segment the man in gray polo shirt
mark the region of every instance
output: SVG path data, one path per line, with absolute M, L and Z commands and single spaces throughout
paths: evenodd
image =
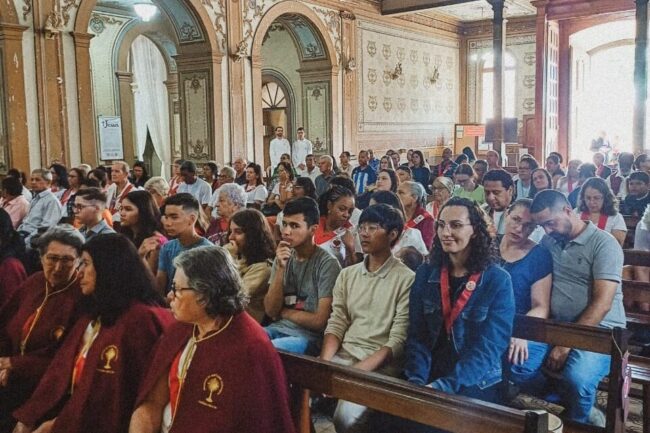
M 541 243 L 552 253 L 554 263 L 551 302 L 551 318 L 583 325 L 609 328 L 616 327 L 625 327 L 626 321 L 622 300 L 621 277 L 623 262 L 623 251 L 613 236 L 597 227 L 592 223 L 583 221 L 573 212 L 569 203 L 562 193 L 552 190 L 546 190 L 537 194 L 530 208 L 535 220 L 547 232 Z M 558 373 L 562 378 L 558 391 L 570 419 L 585 423 L 597 423 L 595 413 L 590 417 L 595 400 L 597 387 L 601 379 L 609 373 L 610 356 L 557 346 L 549 349 L 544 363 L 547 369 Z M 544 378 L 541 371 L 542 365 L 526 367 L 530 373 L 527 381 L 518 383 L 526 392 L 526 384 L 539 385 Z

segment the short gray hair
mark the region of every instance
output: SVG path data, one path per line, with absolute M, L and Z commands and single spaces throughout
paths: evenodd
M 163 177 L 158 176 L 152 177 L 145 183 L 144 187 L 145 191 L 151 189 L 163 197 L 167 196 L 170 188 L 168 183 Z
M 326 160 L 329 164 L 331 168 L 333 165 L 333 158 L 331 156 L 327 155 L 322 155 L 319 160 Z
M 85 241 L 83 235 L 70 224 L 60 224 L 49 228 L 46 232 L 39 236 L 38 240 L 36 242 L 41 256 L 46 253 L 50 243 L 55 241 L 73 247 L 80 256 L 82 247 Z
M 224 173 L 228 175 L 226 176 L 233 179 L 236 177 L 236 173 L 235 169 L 229 166 L 225 166 L 221 169 L 220 173 Z
M 52 182 L 53 178 L 52 174 L 50 170 L 45 168 L 40 168 L 32 170 L 31 174 L 34 175 L 42 177 L 45 181 Z
M 232 315 L 243 311 L 247 303 L 247 298 L 243 290 L 243 284 L 239 272 L 228 251 L 221 247 L 215 246 L 205 246 L 191 249 L 179 254 L 173 261 L 174 266 L 183 270 L 188 279 L 188 285 L 196 292 L 199 304 L 204 307 L 206 314 L 213 318 L 219 315 Z
M 218 190 L 220 195 L 225 194 L 228 199 L 236 206 L 241 208 L 245 208 L 247 203 L 247 195 L 245 189 L 241 186 L 235 183 L 229 183 L 222 185 Z
M 406 187 L 410 192 L 410 194 L 414 196 L 419 204 L 424 205 L 426 198 L 426 192 L 423 186 L 419 182 L 411 181 L 405 181 L 400 184 Z

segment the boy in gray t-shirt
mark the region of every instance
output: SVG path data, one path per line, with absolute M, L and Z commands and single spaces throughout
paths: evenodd
M 535 221 L 544 228 L 546 235 L 541 242 L 551 253 L 554 263 L 550 313 L 553 319 L 589 326 L 611 328 L 615 326 L 625 327 L 625 315 L 622 301 L 621 280 L 623 261 L 623 252 L 613 236 L 599 229 L 591 222 L 584 222 L 573 211 L 565 196 L 558 191 L 544 190 L 537 194 L 531 206 L 531 212 Z M 542 367 L 558 373 L 561 377 L 561 383 L 552 388 L 559 393 L 569 418 L 582 423 L 601 424 L 604 416 L 598 417 L 594 405 L 598 383 L 609 373 L 610 357 L 606 355 L 559 346 L 545 348 L 545 344 L 540 347 L 547 352 L 545 356 L 532 356 L 528 359 L 545 360 L 536 364 L 529 361 L 518 367 L 511 377 L 526 393 L 541 393 L 540 385 L 546 382 Z
M 281 231 L 282 239 L 278 246 L 270 278 L 270 288 L 264 300 L 265 313 L 276 321 L 265 328 L 275 347 L 289 352 L 314 354 L 318 353 L 324 330 L 331 312 L 332 290 L 341 268 L 337 259 L 314 243 L 313 237 L 319 221 L 319 213 L 317 204 L 312 198 L 299 198 L 286 203 Z

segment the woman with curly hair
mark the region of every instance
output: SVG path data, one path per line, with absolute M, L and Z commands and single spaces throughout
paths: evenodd
M 356 263 L 355 253 L 355 242 L 353 226 L 350 219 L 355 206 L 354 192 L 340 185 L 332 185 L 330 189 L 319 198 L 319 207 L 320 215 L 319 224 L 314 234 L 314 242 L 340 261 L 342 267 Z
M 268 282 L 271 273 L 272 261 L 275 255 L 276 245 L 267 220 L 261 212 L 255 209 L 244 209 L 235 213 L 230 220 L 229 242 L 226 246 L 237 266 L 242 282 L 243 292 L 250 298 L 246 310 L 256 321 L 261 323 L 264 317 L 264 308 L 263 301 L 269 286 Z
M 599 229 L 604 230 L 612 234 L 622 247 L 626 237 L 627 227 L 624 219 L 617 209 L 617 201 L 611 190 L 604 179 L 597 177 L 592 177 L 583 184 L 580 192 L 580 196 L 577 207 L 574 211 L 585 221 L 591 221 L 598 226 Z
M 515 311 L 512 283 L 509 274 L 496 264 L 496 248 L 489 227 L 488 217 L 477 204 L 467 199 L 453 197 L 442 207 L 437 223 L 437 233 L 429 262 L 418 269 L 410 294 L 409 325 L 405 351 L 405 377 L 409 382 L 453 394 L 466 396 L 492 402 L 499 402 L 502 376 L 502 358 L 509 345 Z M 408 421 L 394 420 L 380 422 L 377 431 L 389 432 L 398 431 L 427 432 L 438 431 Z
M 160 339 L 130 424 L 130 432 L 160 432 L 233 433 L 249 432 L 294 433 L 289 407 L 286 379 L 280 358 L 263 329 L 244 310 L 246 304 L 239 272 L 223 247 L 209 246 L 185 251 L 174 259 L 175 272 L 173 285 L 169 295 L 172 311 L 178 322 Z

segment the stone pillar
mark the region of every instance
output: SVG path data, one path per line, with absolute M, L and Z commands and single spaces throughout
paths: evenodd
M 4 83 L 0 83 L 4 88 L 4 107 L 6 111 L 6 129 L 7 145 L 9 149 L 9 165 L 29 173 L 31 169 L 29 161 L 29 153 L 24 72 L 23 49 L 22 45 L 23 33 L 27 27 L 12 24 L 0 23 L 0 42 L 2 56 L 0 60 L 4 66 L 3 73 Z
M 81 162 L 95 166 L 98 162 L 96 134 L 96 120 L 94 112 L 92 74 L 91 70 L 90 47 L 90 41 L 94 36 L 93 34 L 73 32 L 72 34 L 74 41 L 75 49 L 77 80 L 78 110 L 80 131 L 79 131 L 81 150 Z
M 116 71 L 115 74 L 118 80 L 118 87 L 120 100 L 119 107 L 122 126 L 122 137 L 124 160 L 131 163 L 135 160 L 135 137 L 134 122 L 135 110 L 132 84 L 133 80 L 133 73 L 122 71 Z
M 548 31 L 547 10 L 548 0 L 537 0 L 532 3 L 537 8 L 536 31 L 536 52 L 535 97 L 535 145 L 536 151 L 542 154 L 545 150 L 546 130 L 546 95 L 547 77 L 546 73 L 547 65 L 547 60 L 546 56 L 548 43 Z
M 358 153 L 357 134 L 357 88 L 356 84 L 357 80 L 357 72 L 356 33 L 356 17 L 352 12 L 346 11 L 341 11 L 340 15 L 342 19 L 341 39 L 342 43 L 342 62 L 341 66 L 343 74 L 343 93 L 342 98 L 343 110 L 342 117 L 343 141 L 342 145 L 343 149 L 349 151 L 354 154 Z M 341 114 L 335 109 L 332 114 L 341 118 Z
M 635 154 L 642 153 L 648 147 L 646 141 L 647 137 L 646 124 L 648 82 L 647 63 L 648 35 L 648 6 L 649 0 L 635 0 L 636 6 L 636 29 L 635 52 L 634 84 L 635 88 L 635 96 L 633 126 L 633 150 Z
M 177 73 L 172 73 L 164 83 L 166 85 L 168 93 L 169 119 L 171 142 L 170 140 L 171 147 L 170 151 L 171 159 L 171 163 L 170 167 L 167 167 L 170 173 L 175 159 L 181 158 L 182 154 L 181 149 L 181 135 L 180 124 L 181 126 L 180 113 L 179 82 Z
M 493 118 L 495 125 L 495 137 L 493 141 L 493 148 L 500 151 L 501 155 L 505 155 L 505 149 L 503 145 L 504 137 L 504 126 L 503 122 L 504 104 L 504 56 L 506 40 L 506 21 L 504 18 L 504 0 L 490 0 L 494 12 L 493 21 L 493 44 L 494 66 L 494 104 L 493 108 L 494 114 Z
M 229 79 L 228 86 L 229 90 L 230 120 L 230 154 L 232 159 L 241 155 L 249 160 L 256 160 L 253 155 L 248 155 L 247 131 L 248 127 L 247 123 L 246 76 L 247 59 L 234 57 L 228 60 Z M 227 29 L 228 33 L 227 42 L 228 50 L 227 54 L 231 54 L 249 52 L 251 48 L 244 39 L 243 26 L 243 14 L 242 7 L 245 0 L 239 1 L 227 1 Z M 258 131 L 254 131 L 254 137 L 257 142 Z M 260 158 L 260 154 L 254 156 Z

